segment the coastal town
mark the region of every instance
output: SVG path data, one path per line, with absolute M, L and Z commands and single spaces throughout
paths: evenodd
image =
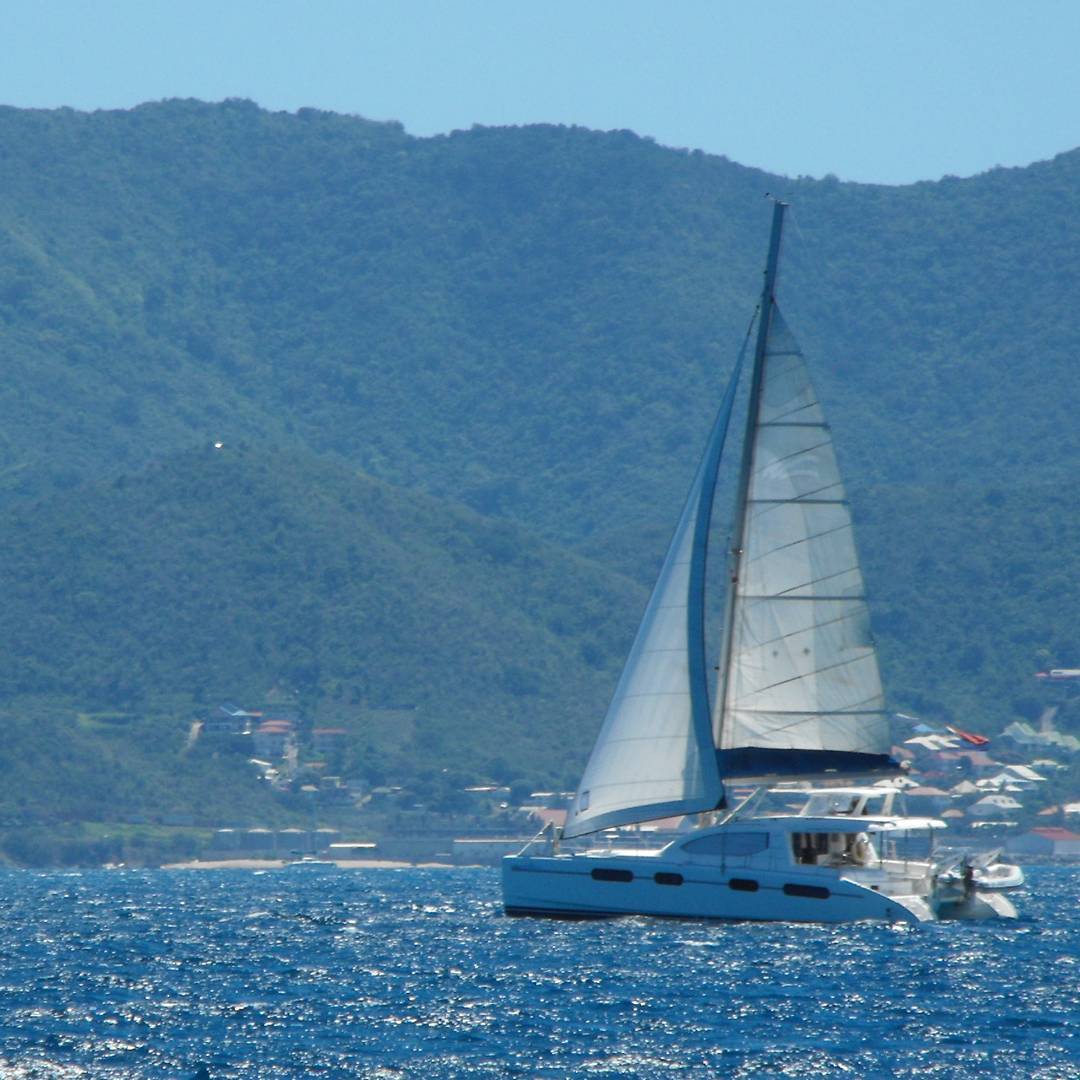
M 347 726 L 306 726 L 290 709 L 250 710 L 222 703 L 194 724 L 193 737 L 210 745 L 230 743 L 250 748 L 248 766 L 276 791 L 301 796 L 310 811 L 312 825 L 281 828 L 231 822 L 218 824 L 196 862 L 217 865 L 256 862 L 283 863 L 317 860 L 323 863 L 390 862 L 459 865 L 491 864 L 516 851 L 546 826 L 562 827 L 573 792 L 531 790 L 521 784 L 503 785 L 479 778 L 432 806 L 403 783 L 374 784 L 336 769 L 352 760 L 348 750 L 354 736 Z M 1034 723 L 1016 720 L 993 739 L 952 725 L 935 725 L 899 712 L 891 720 L 897 737 L 891 756 L 902 765 L 901 775 L 878 783 L 901 788 L 908 813 L 946 822 L 948 844 L 972 849 L 1000 848 L 1017 860 L 1080 860 L 1080 793 L 1060 783 L 1080 758 L 1080 738 L 1062 731 L 1055 724 L 1059 707 L 1049 705 Z M 675 818 L 624 829 L 622 835 L 655 842 L 691 824 L 690 819 Z

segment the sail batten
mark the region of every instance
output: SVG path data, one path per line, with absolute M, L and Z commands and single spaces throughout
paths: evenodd
M 849 506 L 837 464 L 831 435 L 800 349 L 774 302 L 765 341 L 759 348 L 756 399 L 751 401 L 744 455 L 744 469 L 728 617 L 723 692 L 716 702 L 715 730 L 722 771 L 731 775 L 797 776 L 805 770 L 795 753 L 837 755 L 830 768 L 866 768 L 868 762 L 885 763 L 889 746 L 887 718 Z

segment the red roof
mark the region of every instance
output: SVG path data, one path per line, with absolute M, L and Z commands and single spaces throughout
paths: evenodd
M 1050 840 L 1059 841 L 1080 841 L 1080 835 L 1062 827 L 1051 827 L 1037 827 L 1032 829 L 1031 832 Z
M 971 733 L 946 724 L 948 730 L 971 744 L 977 746 L 983 746 L 988 744 L 990 739 L 980 734 Z

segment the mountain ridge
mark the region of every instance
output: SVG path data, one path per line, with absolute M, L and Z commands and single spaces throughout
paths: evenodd
M 1028 681 L 1035 666 L 1075 666 L 1080 648 L 1071 627 L 1076 510 L 1068 498 L 1080 441 L 1069 391 L 1080 334 L 1072 309 L 1080 268 L 1068 228 L 1080 202 L 1080 150 L 1031 166 L 898 187 L 779 177 L 698 152 L 668 149 L 633 134 L 544 125 L 414 138 L 397 126 L 319 112 L 268 113 L 247 102 L 172 101 L 105 113 L 0 109 L 0 464 L 8 614 L 0 684 L 10 705 L 67 715 L 81 705 L 148 708 L 165 671 L 161 708 L 183 710 L 263 690 L 285 669 L 300 677 L 314 716 L 349 679 L 347 616 L 335 608 L 334 580 L 352 588 L 348 535 L 367 535 L 388 588 L 378 595 L 380 636 L 400 646 L 373 663 L 387 698 L 448 702 L 414 752 L 427 768 L 445 755 L 483 770 L 506 750 L 551 782 L 571 782 L 595 731 L 757 297 L 771 190 L 793 202 L 781 265 L 779 301 L 809 357 L 851 495 L 893 705 L 993 731 L 1044 701 Z M 209 582 L 242 605 L 225 655 L 206 632 Z M 489 548 L 495 575 L 453 561 L 461 535 Z M 423 650 L 423 622 L 452 624 L 436 661 Z M 177 613 L 173 630 L 148 618 L 125 592 Z M 275 589 L 297 621 L 254 616 Z M 482 714 L 497 716 L 502 749 L 472 727 Z M 154 558 L 188 576 L 189 596 L 152 568 Z M 200 477 L 221 521 L 209 523 L 192 478 Z M 86 631 L 102 610 L 118 617 L 106 634 Z M 716 551 L 729 501 L 720 492 Z M 402 551 L 424 566 L 422 589 Z M 214 487 L 230 467 L 236 492 Z M 273 505 L 293 537 L 265 518 Z M 215 527 L 231 544 L 207 543 Z

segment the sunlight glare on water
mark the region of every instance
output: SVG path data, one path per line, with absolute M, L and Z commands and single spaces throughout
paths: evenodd
M 204 1064 L 212 1078 L 527 1076 L 531 1077 L 1004 1077 L 1073 1080 L 1080 1074 L 1080 1006 L 1075 869 L 1031 867 L 1018 903 L 1024 916 L 1018 923 L 813 926 L 782 924 L 716 924 L 640 919 L 582 924 L 505 918 L 495 870 L 344 871 L 302 880 L 284 873 L 128 871 L 68 873 L 0 872 L 4 916 L 0 928 L 0 1080 L 82 1077 L 187 1080 Z

